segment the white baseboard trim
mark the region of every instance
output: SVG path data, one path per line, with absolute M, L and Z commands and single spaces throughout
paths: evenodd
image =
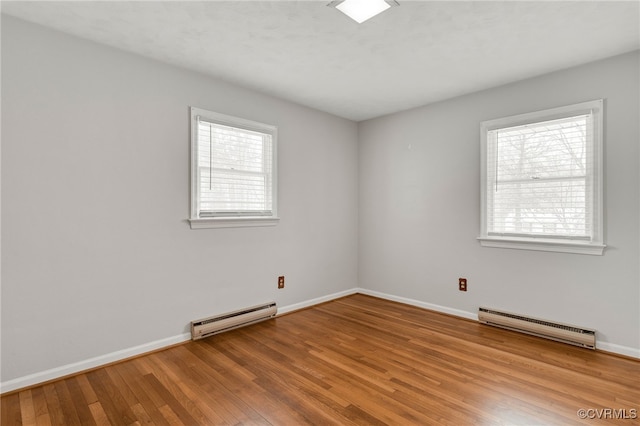
M 380 298 L 405 304 L 443 313 L 477 321 L 478 319 L 477 313 L 473 313 L 443 306 L 420 301 L 418 300 L 387 294 L 372 290 L 362 288 L 358 288 L 358 293 L 360 293 Z
M 5 393 L 35 385 L 63 377 L 150 352 L 187 341 L 191 339 L 190 332 L 114 352 L 74 363 L 35 373 L 0 383 L 0 393 Z M 477 321 L 477 314 L 469 312 L 416 300 L 362 288 L 353 288 L 347 290 L 316 298 L 283 307 L 278 309 L 278 316 L 350 295 L 359 293 L 401 303 Z M 597 342 L 597 349 L 604 351 L 640 359 L 640 349 L 633 348 L 606 342 Z
M 147 353 L 173 345 L 178 344 L 191 339 L 190 333 L 185 333 L 180 335 L 158 340 L 85 360 L 28 375 L 0 383 L 0 393 L 4 393 L 31 386 L 77 373 L 129 358 Z
M 298 310 L 313 306 L 322 303 L 337 299 L 343 297 L 358 293 L 362 289 L 356 288 L 351 289 L 347 290 L 316 298 L 280 308 L 278 308 L 278 316 L 282 315 Z
M 151 342 L 81 361 L 28 375 L 0 383 L 0 393 L 5 393 L 24 388 L 85 371 L 108 364 L 150 352 L 187 341 L 191 339 L 191 333 L 183 333 L 183 334 Z M 354 288 L 344 291 L 283 307 L 278 309 L 278 315 L 284 314 L 353 294 L 358 293 L 358 288 Z
M 607 342 L 596 341 L 596 349 L 605 352 L 622 355 L 634 358 L 640 359 L 640 349 L 637 349 Z
M 396 296 L 358 287 L 358 293 L 364 294 L 406 304 L 423 308 L 456 316 L 477 321 L 478 319 L 477 313 L 473 313 L 424 302 L 412 299 Z M 640 359 L 640 349 L 633 348 L 602 341 L 597 341 L 596 345 L 598 350 L 611 353 Z

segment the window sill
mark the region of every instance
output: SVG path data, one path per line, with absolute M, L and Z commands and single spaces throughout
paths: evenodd
M 557 252 L 592 255 L 603 255 L 604 248 L 607 246 L 603 244 L 562 241 L 535 239 L 513 238 L 501 237 L 479 237 L 480 244 L 484 247 L 504 248 L 553 252 Z
M 191 229 L 201 229 L 224 228 L 255 227 L 261 227 L 274 226 L 279 223 L 279 218 L 275 217 L 217 217 L 213 218 L 189 219 Z

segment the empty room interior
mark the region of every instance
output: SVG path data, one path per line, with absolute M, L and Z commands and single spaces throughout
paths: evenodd
M 511 1 L 309 0 L 305 1 L 1 1 L 1 288 L 0 359 L 1 423 L 42 425 L 407 424 L 495 425 L 640 424 L 640 1 Z

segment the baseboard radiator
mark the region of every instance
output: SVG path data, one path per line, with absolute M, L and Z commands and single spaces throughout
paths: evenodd
M 594 330 L 533 318 L 511 313 L 480 307 L 478 314 L 479 322 L 494 326 L 524 333 L 557 341 L 591 349 L 595 349 L 596 343 Z
M 250 307 L 223 314 L 197 320 L 191 322 L 191 332 L 192 340 L 198 340 L 216 334 L 263 321 L 273 317 L 277 314 L 277 307 L 275 301 Z

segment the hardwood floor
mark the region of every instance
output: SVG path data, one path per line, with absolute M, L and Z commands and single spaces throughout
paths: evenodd
M 535 338 L 364 295 L 354 295 L 248 327 L 182 345 L 2 397 L 2 425 L 24 424 L 29 425 L 209 425 L 242 424 L 273 425 L 329 424 L 352 425 L 497 425 L 504 424 L 537 425 L 605 424 L 640 425 L 640 362 Z M 579 409 L 589 410 L 586 419 L 579 418 Z

